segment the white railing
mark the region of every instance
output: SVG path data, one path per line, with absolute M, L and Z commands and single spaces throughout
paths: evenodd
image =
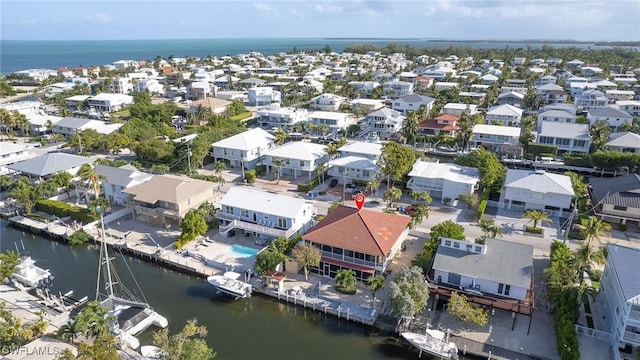
M 626 331 L 625 330 L 623 339 L 626 341 L 634 342 L 636 344 L 640 344 L 640 334 L 634 332 Z
M 631 310 L 628 317 L 631 319 L 638 320 L 640 320 L 640 311 L 636 310 Z
M 342 255 L 326 251 L 321 251 L 322 256 L 326 258 L 330 258 L 354 264 L 361 265 L 373 268 L 379 268 L 383 265 L 375 262 Z
M 606 342 L 610 342 L 611 338 L 611 334 L 607 332 L 589 328 L 581 325 L 576 324 L 575 327 L 577 334 L 586 336 L 601 340 Z
M 231 214 L 223 213 L 217 213 L 216 217 L 223 220 L 231 221 L 234 225 L 233 227 L 253 232 L 270 235 L 272 236 L 288 238 L 295 233 L 295 229 L 291 228 L 286 230 L 274 228 L 269 226 L 261 225 L 241 220 L 236 216 Z M 227 231 L 231 229 L 227 229 L 222 231 Z

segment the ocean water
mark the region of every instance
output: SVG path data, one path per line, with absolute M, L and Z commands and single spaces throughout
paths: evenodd
M 228 39 L 190 39 L 156 40 L 46 41 L 32 41 L 0 40 L 0 73 L 4 74 L 27 69 L 55 69 L 60 67 L 97 66 L 124 59 L 143 60 L 153 60 L 157 55 L 166 58 L 170 56 L 179 57 L 197 56 L 197 57 L 233 55 L 255 51 L 270 55 L 280 52 L 291 52 L 294 48 L 301 50 L 320 49 L 329 45 L 333 51 L 341 52 L 351 44 L 370 44 L 383 47 L 390 43 L 420 47 L 429 47 L 468 46 L 479 48 L 522 48 L 530 45 L 536 49 L 544 44 L 536 44 L 502 42 L 448 42 L 444 41 L 432 42 L 425 39 L 350 39 L 298 38 L 244 38 Z M 550 44 L 554 46 L 575 46 L 581 48 L 600 48 L 589 44 Z

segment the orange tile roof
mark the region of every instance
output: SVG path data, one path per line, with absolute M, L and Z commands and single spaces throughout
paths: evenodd
M 449 114 L 441 114 L 434 118 L 434 119 L 438 120 L 455 121 L 459 121 L 460 117 L 455 115 Z
M 459 129 L 458 125 L 443 124 L 439 124 L 437 123 L 438 119 L 427 119 L 420 123 L 420 128 L 445 130 L 454 131 Z
M 355 208 L 340 206 L 331 212 L 321 221 L 302 237 L 303 239 L 312 242 L 377 256 L 387 256 L 395 243 L 407 227 L 410 221 L 409 216 L 386 213 L 364 209 L 359 211 Z

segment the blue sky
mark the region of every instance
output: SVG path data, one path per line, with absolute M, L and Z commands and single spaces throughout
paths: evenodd
M 141 0 L 126 1 L 118 0 L 80 0 L 60 1 L 2 0 L 0 4 L 1 22 L 0 35 L 2 39 L 23 40 L 74 40 L 135 39 L 320 37 L 384 37 L 446 39 L 563 39 L 586 40 L 640 40 L 640 0 L 428 0 L 424 1 L 364 0 L 338 1 L 325 0 L 253 1 L 245 0 L 223 1 L 219 0 L 197 1 Z

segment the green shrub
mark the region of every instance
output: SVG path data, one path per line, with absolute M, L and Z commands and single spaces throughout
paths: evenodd
M 344 294 L 351 295 L 356 294 L 357 290 L 356 287 L 351 286 L 347 287 L 339 286 L 341 285 L 336 285 L 335 288 L 337 292 Z
M 260 165 L 255 168 L 256 174 L 256 176 L 260 177 L 265 175 L 266 173 L 266 165 Z
M 538 234 L 542 234 L 543 229 L 541 228 L 534 227 L 530 226 L 525 226 L 524 231 L 530 233 Z
M 298 184 L 297 187 L 297 191 L 306 193 L 311 191 L 320 184 L 320 179 L 317 177 L 313 178 L 310 182 Z
M 601 281 L 603 273 L 602 270 L 596 269 L 588 269 L 587 271 L 591 280 L 594 281 Z
M 87 242 L 91 239 L 89 235 L 85 232 L 81 230 L 77 231 L 70 236 L 69 235 L 68 241 L 69 245 L 78 245 L 83 244 Z
M 240 121 L 248 118 L 252 116 L 254 114 L 250 111 L 247 111 L 230 117 L 229 119 L 233 121 Z
M 546 145 L 530 143 L 528 145 L 528 153 L 531 153 L 534 157 L 536 156 L 540 157 L 542 156 L 546 156 L 554 158 L 556 157 L 558 152 L 558 147 L 556 146 L 550 145 Z
M 64 202 L 53 200 L 44 199 L 37 202 L 35 208 L 40 211 L 62 218 L 68 216 L 72 219 L 86 224 L 92 222 L 99 220 L 100 216 L 92 213 L 85 208 L 74 206 Z
M 246 171 L 245 176 L 246 182 L 250 184 L 256 183 L 255 182 L 257 177 L 255 168 L 250 170 Z

